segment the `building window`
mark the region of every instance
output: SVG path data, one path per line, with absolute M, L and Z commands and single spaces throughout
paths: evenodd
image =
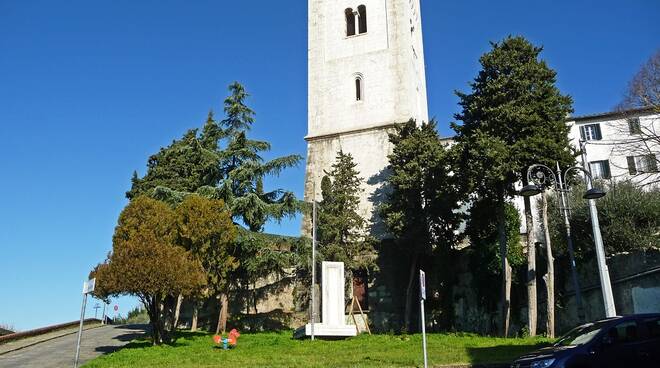
M 586 141 L 597 140 L 601 140 L 602 136 L 600 126 L 599 124 L 589 124 L 580 126 L 580 133 L 581 139 Z
M 356 33 L 355 14 L 352 8 L 348 8 L 345 10 L 346 24 L 346 35 L 349 36 L 354 36 Z
M 609 161 L 607 160 L 603 160 L 599 161 L 594 161 L 590 162 L 590 169 L 593 179 L 610 179 L 611 177 Z
M 358 76 L 355 80 L 355 93 L 356 101 L 361 101 L 362 99 L 362 79 L 359 77 Z
M 630 175 L 634 175 L 646 173 L 655 173 L 659 172 L 658 167 L 658 160 L 655 154 L 647 154 L 649 155 L 633 156 L 627 156 L 628 170 Z
M 365 5 L 361 5 L 359 6 L 358 7 L 358 14 L 359 34 L 362 34 L 367 32 L 367 16 L 366 7 Z
M 639 118 L 631 118 L 633 119 L 628 119 L 628 121 L 629 131 L 631 135 L 642 134 Z

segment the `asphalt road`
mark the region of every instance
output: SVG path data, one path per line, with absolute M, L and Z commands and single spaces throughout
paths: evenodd
M 74 333 L 8 353 L 0 356 L 0 367 L 24 367 L 28 368 L 73 367 L 77 337 L 77 333 Z M 80 365 L 100 355 L 112 352 L 120 348 L 144 333 L 146 325 L 128 325 L 126 326 L 106 326 L 83 331 L 80 354 Z

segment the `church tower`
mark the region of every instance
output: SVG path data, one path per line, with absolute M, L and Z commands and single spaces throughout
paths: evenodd
M 378 200 L 378 189 L 382 187 L 388 164 L 387 156 L 392 150 L 387 136 L 395 123 L 405 122 L 412 118 L 419 122 L 428 120 L 424 59 L 420 7 L 420 0 L 308 0 L 308 133 L 305 138 L 308 143 L 304 197 L 306 201 L 321 200 L 320 183 L 325 170 L 330 170 L 338 151 L 352 154 L 364 181 L 361 202 L 361 215 L 369 221 L 374 221 L 373 212 Z M 309 233 L 309 221 L 303 221 L 303 233 Z M 381 231 L 374 230 L 376 236 Z

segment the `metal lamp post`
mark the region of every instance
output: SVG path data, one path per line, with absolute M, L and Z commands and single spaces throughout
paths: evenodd
M 578 313 L 578 317 L 581 323 L 585 321 L 585 315 L 580 286 L 578 278 L 574 254 L 574 250 L 569 219 L 570 215 L 570 209 L 567 194 L 569 190 L 567 181 L 568 175 L 571 171 L 582 171 L 588 179 L 587 190 L 583 198 L 588 199 L 590 204 L 590 210 L 595 211 L 595 205 L 594 200 L 605 195 L 604 191 L 591 187 L 591 174 L 583 168 L 577 166 L 566 169 L 563 174 L 557 162 L 557 169 L 556 173 L 547 166 L 540 164 L 535 164 L 529 167 L 527 173 L 527 177 L 529 184 L 521 189 L 520 195 L 530 197 L 540 193 L 547 188 L 553 187 L 558 194 L 559 209 L 563 216 L 565 228 L 567 245 L 569 254 L 573 286 L 575 291 Z M 592 211 L 592 224 L 595 219 L 594 230 L 594 238 L 598 239 L 596 244 L 597 254 L 602 248 L 602 240 L 600 237 L 600 230 L 598 226 L 597 214 Z M 611 299 L 611 287 L 609 284 L 609 276 L 605 267 L 605 272 L 607 287 L 605 287 L 602 269 L 601 272 L 601 286 L 603 286 L 603 294 L 605 302 L 607 316 L 609 317 L 608 306 L 608 302 L 606 289 L 609 287 L 609 295 Z
M 590 215 L 598 265 L 599 272 L 599 276 L 603 298 L 606 317 L 610 318 L 616 316 L 616 312 L 608 267 L 606 261 L 603 243 L 600 228 L 597 210 L 594 199 L 599 198 L 605 195 L 603 191 L 597 188 L 593 188 L 592 181 L 592 177 L 589 173 L 586 177 L 587 192 L 583 198 L 588 199 Z M 587 173 L 586 162 L 586 141 L 582 140 L 580 142 L 582 157 L 583 171 Z

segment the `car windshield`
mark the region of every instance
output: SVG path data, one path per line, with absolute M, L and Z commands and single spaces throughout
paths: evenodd
M 597 323 L 591 323 L 580 326 L 572 330 L 558 340 L 555 344 L 555 346 L 578 346 L 587 343 L 593 339 L 605 326 L 607 322 L 601 322 Z

